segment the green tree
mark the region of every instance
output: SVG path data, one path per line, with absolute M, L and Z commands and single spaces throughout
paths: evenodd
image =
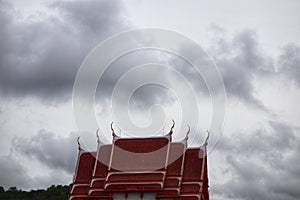
M 18 187 L 10 187 L 8 190 L 8 192 L 14 192 L 18 191 L 17 188 Z
M 66 186 L 58 185 L 59 186 L 52 185 L 47 189 L 45 190 L 43 189 L 27 191 L 18 190 L 16 187 L 12 187 L 5 191 L 3 187 L 0 186 L 0 200 L 67 200 L 70 189 L 70 186 Z

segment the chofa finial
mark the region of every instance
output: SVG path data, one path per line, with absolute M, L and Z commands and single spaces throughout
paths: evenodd
M 97 143 L 98 145 L 100 142 L 99 131 L 99 127 L 96 131 Z
M 112 136 L 115 137 L 116 136 L 115 132 L 113 128 L 113 123 L 115 122 L 111 122 L 111 126 Z
M 174 119 L 172 119 L 172 123 L 173 123 L 170 129 L 170 132 L 168 133 L 172 134 L 173 132 L 173 128 L 174 130 L 175 123 Z
M 204 146 L 207 146 L 208 145 L 208 141 L 210 136 L 210 132 L 207 130 L 208 135 L 207 136 L 205 140 Z
M 80 137 L 80 135 L 77 139 L 78 146 L 78 150 L 81 150 Z
M 188 125 L 187 124 L 188 130 L 186 134 L 185 140 L 187 141 L 189 136 L 190 130 L 190 126 Z

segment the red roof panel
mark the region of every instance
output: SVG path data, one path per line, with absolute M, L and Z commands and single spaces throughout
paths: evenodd
M 131 172 L 140 171 L 154 171 L 166 168 L 167 163 L 167 159 L 169 147 L 169 139 L 164 137 L 165 138 L 149 138 L 143 139 L 145 138 L 131 139 L 119 139 L 114 142 L 109 171 L 123 171 L 128 172 L 133 171 Z

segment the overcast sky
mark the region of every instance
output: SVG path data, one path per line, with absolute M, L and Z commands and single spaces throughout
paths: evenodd
M 220 71 L 224 82 L 227 96 L 225 121 L 221 138 L 209 155 L 210 194 L 212 199 L 300 199 L 300 111 L 299 107 L 300 97 L 300 2 L 296 0 L 264 0 L 242 1 L 238 0 L 218 1 L 142 1 L 134 0 L 126 2 L 105 0 L 73 1 L 40 1 L 36 0 L 22 1 L 14 0 L 10 1 L 0 0 L 0 165 L 0 184 L 6 188 L 13 186 L 24 189 L 44 188 L 54 184 L 71 184 L 77 155 L 76 138 L 79 134 L 74 119 L 72 107 L 72 88 L 77 71 L 84 59 L 95 46 L 108 37 L 119 32 L 141 27 L 154 27 L 177 31 L 189 37 L 200 44 L 212 59 Z M 110 140 L 109 124 L 112 118 L 108 100 L 115 84 L 122 74 L 132 66 L 153 62 L 167 64 L 181 72 L 196 88 L 201 97 L 199 101 L 201 125 L 199 130 L 192 129 L 193 133 L 207 129 L 210 123 L 211 107 L 208 91 L 203 80 L 192 71 L 187 71 L 188 63 L 177 57 L 164 52 L 149 51 L 131 53 L 121 58 L 112 64 L 97 90 L 95 107 L 98 120 L 104 128 L 103 134 Z M 176 97 L 165 88 L 152 86 L 141 88 L 134 93 L 130 106 L 133 119 L 139 119 L 145 124 L 149 123 L 148 109 L 155 104 L 163 105 L 167 111 L 166 119 L 178 118 Z M 82 138 L 90 149 L 95 148 L 96 142 L 94 135 L 95 127 L 90 128 L 88 136 Z M 199 142 L 203 141 L 204 135 L 199 132 Z M 171 125 L 166 121 L 166 128 Z M 181 136 L 175 134 L 175 139 Z

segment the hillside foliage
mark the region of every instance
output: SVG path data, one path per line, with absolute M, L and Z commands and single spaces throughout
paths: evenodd
M 53 185 L 46 189 L 41 189 L 28 191 L 24 191 L 20 190 L 15 187 L 11 187 L 7 190 L 0 186 L 0 200 L 67 200 L 70 188 L 70 186 L 66 186 L 58 185 L 57 186 Z

